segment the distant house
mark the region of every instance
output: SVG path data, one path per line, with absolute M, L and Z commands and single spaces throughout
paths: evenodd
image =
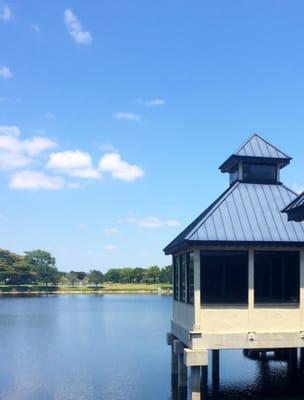
M 184 361 L 187 366 L 197 367 L 208 363 L 207 350 L 232 349 L 260 349 L 295 348 L 304 346 L 304 223 L 291 221 L 298 221 L 300 217 L 292 218 L 291 209 L 300 204 L 303 218 L 304 195 L 296 200 L 297 195 L 280 181 L 280 171 L 290 163 L 291 158 L 256 134 L 251 137 L 219 167 L 220 171 L 229 174 L 230 187 L 204 211 L 164 249 L 166 255 L 173 255 L 173 286 L 174 290 L 173 313 L 171 325 L 171 341 L 179 341 L 184 348 Z M 290 213 L 289 220 L 283 210 Z

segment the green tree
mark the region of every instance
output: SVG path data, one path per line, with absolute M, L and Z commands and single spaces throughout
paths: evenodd
M 172 265 L 168 265 L 168 266 L 163 267 L 160 272 L 160 282 L 163 283 L 172 283 Z
M 58 282 L 59 276 L 57 269 L 55 265 L 56 260 L 49 252 L 42 250 L 38 249 L 38 250 L 29 251 L 25 252 L 25 264 L 29 266 L 36 274 L 38 282 L 43 282 L 47 288 L 49 282 L 54 284 Z
M 134 268 L 132 271 L 132 281 L 137 283 L 141 283 L 145 275 L 145 271 L 146 272 L 144 268 L 141 268 L 137 267 L 139 268 Z
M 149 281 L 155 282 L 159 282 L 160 278 L 160 268 L 158 266 L 154 265 L 154 266 L 149 267 L 146 272 L 146 277 L 147 277 Z
M 76 273 L 72 271 L 71 272 L 67 274 L 67 278 L 70 284 L 74 287 L 75 283 L 79 282 L 78 281 L 78 277 Z
M 10 284 L 22 284 L 31 283 L 35 277 L 35 273 L 31 270 L 30 266 L 26 265 L 24 261 L 24 257 L 3 249 L 0 249 L 0 281 Z
M 113 269 L 109 269 L 105 275 L 105 281 L 110 282 L 116 283 L 120 283 L 121 281 L 121 271 L 123 270 L 116 268 L 118 269 L 111 268 Z
M 104 282 L 104 276 L 102 272 L 97 270 L 91 270 L 88 276 L 89 283 L 94 283 L 97 289 L 98 285 L 99 285 Z
M 121 271 L 121 280 L 119 281 L 126 283 L 130 283 L 132 280 L 133 269 L 131 268 L 123 268 Z
M 87 275 L 87 273 L 83 271 L 73 271 L 72 269 L 71 273 L 73 273 L 77 275 L 77 279 L 80 281 L 82 281 Z

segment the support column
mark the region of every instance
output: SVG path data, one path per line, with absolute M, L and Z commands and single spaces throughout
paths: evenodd
M 198 251 L 194 251 L 194 323 L 193 330 L 196 331 L 200 331 L 201 329 L 200 322 L 201 306 L 201 302 L 200 281 L 200 271 L 201 267 L 200 256 L 200 251 L 196 250 Z
M 201 400 L 201 368 L 198 366 L 192 366 L 191 369 L 190 382 L 190 386 L 191 400 Z
M 300 368 L 303 373 L 304 367 L 304 348 L 300 348 Z
M 288 369 L 292 372 L 296 371 L 297 367 L 297 348 L 291 348 L 293 349 L 288 349 Z
M 300 307 L 301 317 L 300 315 L 301 330 L 304 331 L 304 252 L 302 249 L 300 252 Z
M 173 345 L 173 349 L 178 358 L 178 386 L 181 387 L 187 387 L 187 368 L 184 362 L 184 349 L 185 347 L 182 342 L 178 340 L 174 340 Z
M 220 363 L 219 354 L 219 350 L 212 350 L 212 384 L 214 393 L 218 393 L 219 389 L 220 377 L 219 371 Z
M 255 330 L 254 329 L 253 322 L 254 302 L 255 302 L 254 295 L 254 250 L 249 250 L 248 257 L 248 317 L 249 331 Z

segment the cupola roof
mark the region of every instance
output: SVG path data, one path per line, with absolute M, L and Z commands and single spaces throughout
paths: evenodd
M 257 134 L 254 134 L 246 140 L 219 168 L 223 172 L 231 172 L 235 167 L 239 161 L 248 161 L 264 163 L 271 163 L 275 162 L 279 164 L 280 168 L 282 168 L 290 163 L 292 158 L 268 142 Z

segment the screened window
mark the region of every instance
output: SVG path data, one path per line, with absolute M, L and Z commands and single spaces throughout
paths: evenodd
M 239 178 L 239 166 L 238 166 L 230 172 L 230 184 L 231 184 L 238 180 Z
M 248 252 L 218 251 L 207 251 L 201 253 L 201 302 L 204 304 L 248 304 Z
M 255 303 L 299 303 L 300 280 L 299 263 L 299 252 L 255 252 Z
M 268 164 L 248 163 L 244 163 L 243 166 L 243 179 L 249 181 L 253 181 L 260 182 L 258 181 L 269 182 L 276 182 L 277 180 L 277 165 L 275 164 Z
M 179 284 L 180 266 L 180 260 L 179 256 L 175 256 L 174 259 L 173 266 L 174 270 L 173 277 L 173 282 L 174 286 L 173 288 L 174 300 L 178 301 L 179 299 Z
M 187 302 L 191 304 L 194 304 L 194 254 L 192 253 L 188 253 L 187 256 Z
M 185 302 L 186 298 L 186 272 L 187 258 L 186 254 L 182 254 L 184 255 L 180 256 L 180 301 Z

